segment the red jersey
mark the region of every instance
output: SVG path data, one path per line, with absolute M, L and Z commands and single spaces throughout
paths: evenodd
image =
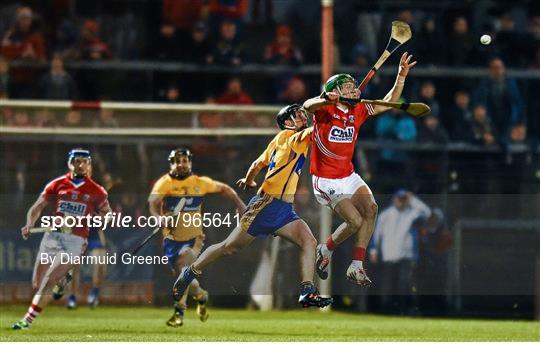
M 92 215 L 108 204 L 108 194 L 104 188 L 88 177 L 84 177 L 79 183 L 75 183 L 70 177 L 70 173 L 55 179 L 47 184 L 41 195 L 45 198 L 48 203 L 54 205 L 54 215 L 59 216 L 73 216 L 77 218 L 81 216 Z M 85 221 L 81 221 L 82 225 L 73 228 L 72 234 L 87 238 L 90 233 Z
M 312 136 L 313 145 L 310 162 L 310 173 L 316 176 L 326 178 L 337 179 L 346 177 L 352 174 L 354 170 L 352 162 L 352 158 L 359 129 L 369 115 L 373 115 L 374 111 L 373 107 L 369 104 L 358 103 L 354 108 L 348 107 L 347 111 L 343 111 L 335 105 L 327 105 L 314 112 L 313 121 L 314 130 Z

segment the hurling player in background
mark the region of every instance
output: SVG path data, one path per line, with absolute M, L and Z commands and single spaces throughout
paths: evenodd
M 88 150 L 77 148 L 70 151 L 68 155 L 68 162 L 69 172 L 48 183 L 36 202 L 30 208 L 27 213 L 26 225 L 21 229 L 22 237 L 27 238 L 30 234 L 29 229 L 33 227 L 43 211 L 48 205 L 54 206 L 53 215 L 63 217 L 70 216 L 76 218 L 90 216 L 104 216 L 111 211 L 107 193 L 103 187 L 99 185 L 88 176 L 91 166 L 91 156 Z M 53 287 L 63 279 L 67 273 L 75 265 L 68 263 L 60 263 L 60 253 L 66 253 L 73 257 L 80 257 L 86 249 L 89 232 L 88 223 L 81 221 L 74 228 L 63 226 L 52 232 L 46 232 L 43 236 L 38 253 L 34 269 L 32 285 L 35 292 L 31 305 L 24 317 L 12 326 L 13 330 L 28 329 L 30 325 L 41 312 L 44 306 L 50 301 Z M 48 265 L 41 262 L 41 256 L 47 256 L 50 263 L 54 256 L 54 261 Z
M 321 96 L 309 99 L 304 103 L 304 107 L 313 114 L 313 148 L 311 156 L 310 169 L 315 196 L 319 203 L 330 207 L 345 221 L 327 238 L 326 243 L 317 246 L 316 270 L 322 280 L 328 277 L 328 267 L 333 251 L 350 236 L 355 235 L 356 242 L 351 263 L 346 272 L 347 279 L 362 286 L 369 286 L 371 282 L 363 265 L 366 250 L 373 232 L 377 213 L 377 206 L 370 188 L 353 169 L 352 158 L 360 127 L 368 117 L 391 109 L 385 106 L 365 104 L 357 102 L 351 103 L 342 98 L 360 99 L 360 93 L 356 80 L 348 74 L 337 74 L 328 79 L 324 86 L 324 90 Z M 392 88 L 382 100 L 394 102 L 400 98 L 408 72 L 417 62 L 411 62 L 412 55 L 404 53 L 401 58 L 395 82 Z
M 284 107 L 278 114 L 276 120 L 281 130 L 269 144 L 265 151 L 251 165 L 245 177 L 236 182 L 238 186 L 244 188 L 248 187 L 253 188 L 257 186 L 255 178 L 263 168 L 267 168 L 266 176 L 257 194 L 250 201 L 246 211 L 240 220 L 240 225 L 223 241 L 208 247 L 192 265 L 182 270 L 173 288 L 173 296 L 176 300 L 181 296 L 195 278 L 201 274 L 206 267 L 225 256 L 230 255 L 250 245 L 256 237 L 265 237 L 271 235 L 280 236 L 297 245 L 300 249 L 301 278 L 299 303 L 305 307 L 313 306 L 324 307 L 332 303 L 332 299 L 320 296 L 313 282 L 316 241 L 308 226 L 295 212 L 293 208 L 293 202 L 302 167 L 308 153 L 312 128 L 307 128 L 307 117 L 305 109 L 296 104 Z
M 170 167 L 169 172 L 157 180 L 148 199 L 150 213 L 154 216 L 164 215 L 173 210 L 182 197 L 187 199 L 176 227 L 167 227 L 163 229 L 163 247 L 164 253 L 169 259 L 174 276 L 178 275 L 183 267 L 188 266 L 196 259 L 200 252 L 204 242 L 204 237 L 202 221 L 189 221 L 195 219 L 194 214 L 200 215 L 202 219 L 201 209 L 205 194 L 218 193 L 227 198 L 234 204 L 240 214 L 244 212 L 246 207 L 235 191 L 228 185 L 204 176 L 195 175 L 192 171 L 192 164 L 193 156 L 189 149 L 179 148 L 170 152 L 168 159 Z M 197 313 L 201 321 L 206 321 L 208 317 L 207 305 L 208 293 L 201 288 L 197 280 L 193 280 L 190 287 L 174 305 L 174 313 L 166 324 L 172 327 L 179 327 L 183 325 L 183 319 L 188 293 L 192 295 L 197 302 Z M 189 217 L 183 217 L 187 213 Z

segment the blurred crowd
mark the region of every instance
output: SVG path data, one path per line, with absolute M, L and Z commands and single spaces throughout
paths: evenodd
M 319 75 L 297 72 L 299 66 L 320 63 L 320 5 L 307 7 L 303 1 L 247 0 L 150 0 L 133 2 L 103 1 L 90 2 L 76 1 L 3 1 L 0 7 L 0 98 L 68 99 L 75 100 L 126 100 L 166 102 L 201 102 L 223 104 L 276 104 L 299 103 L 320 92 Z M 497 3 L 458 1 L 419 4 L 410 9 L 398 1 L 383 7 L 367 2 L 345 0 L 334 2 L 336 63 L 365 70 L 371 66 L 386 45 L 390 21 L 396 19 L 410 23 L 414 38 L 404 46 L 422 66 L 487 68 L 487 76 L 481 78 L 458 74 L 454 77 L 417 76 L 412 72 L 405 87 L 404 100 L 428 103 L 433 114 L 422 119 L 414 119 L 396 110 L 382 114 L 362 127 L 360 144 L 367 139 L 381 143 L 380 149 L 358 153 L 358 165 L 365 176 L 389 180 L 388 193 L 392 187 L 393 170 L 401 170 L 407 177 L 420 176 L 425 182 L 414 190 L 438 193 L 447 183 L 449 191 L 464 190 L 464 170 L 493 170 L 502 175 L 511 173 L 521 179 L 538 179 L 539 99 L 540 80 L 511 77 L 506 70 L 538 70 L 540 66 L 540 11 L 527 2 L 507 6 Z M 197 113 L 187 116 L 161 113 L 160 122 L 143 113 L 123 114 L 103 110 L 92 112 L 71 111 L 65 112 L 11 110 L 0 109 L 0 125 L 18 127 L 200 127 L 204 128 L 274 126 L 270 117 L 253 114 L 219 114 Z M 151 70 L 142 72 L 74 67 L 75 62 L 121 61 L 185 62 L 191 67 L 182 72 Z M 443 147 L 448 143 L 498 150 L 498 155 L 479 155 L 473 159 L 452 162 L 453 157 L 444 151 L 412 153 L 400 148 L 410 144 L 439 144 Z M 375 76 L 361 96 L 380 99 L 392 85 L 393 76 Z M 235 67 L 254 63 L 271 66 L 289 66 L 272 72 L 235 73 Z M 494 41 L 489 45 L 480 45 L 480 34 L 490 34 Z M 31 62 L 45 63 L 48 67 L 28 68 Z M 395 56 L 386 63 L 385 69 L 395 68 Z M 470 182 L 471 190 L 478 191 L 478 183 Z M 501 189 L 486 187 L 483 192 Z M 448 183 L 444 172 L 452 176 Z M 362 80 L 363 72 L 354 75 Z

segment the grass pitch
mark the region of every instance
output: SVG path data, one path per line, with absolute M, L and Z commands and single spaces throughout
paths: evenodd
M 56 306 L 47 307 L 28 331 L 11 331 L 10 326 L 20 318 L 26 310 L 26 306 L 0 306 L 0 341 L 12 342 L 17 341 L 228 341 L 503 341 L 540 341 L 540 323 L 532 321 L 489 320 L 416 318 L 342 313 L 338 312 L 321 312 L 317 310 L 303 310 L 262 312 L 243 310 L 210 309 L 210 319 L 205 323 L 200 323 L 193 309 L 187 310 L 184 327 L 171 329 L 164 324 L 171 314 L 170 308 L 132 307 L 101 307 L 93 310 L 83 307 L 74 311 Z

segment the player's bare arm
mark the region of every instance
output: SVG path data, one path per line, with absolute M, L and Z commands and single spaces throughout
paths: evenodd
M 246 209 L 246 206 L 235 191 L 228 185 L 227 184 L 216 181 L 217 188 L 217 192 L 232 201 L 240 214 L 243 214 Z
M 339 94 L 336 92 L 325 92 L 320 96 L 308 99 L 304 102 L 303 107 L 309 112 L 313 113 L 326 105 L 335 104 L 339 101 Z
M 260 173 L 261 170 L 267 166 L 261 159 L 257 159 L 251 164 L 245 177 L 238 180 L 236 184 L 238 187 L 243 189 L 244 190 L 249 187 L 250 188 L 254 188 L 258 185 L 255 181 L 256 176 Z
M 383 99 L 385 101 L 394 102 L 399 100 L 403 91 L 405 80 L 411 68 L 413 68 L 417 63 L 417 61 L 411 62 L 413 55 L 406 52 L 401 57 L 395 82 L 392 88 L 386 95 Z M 374 115 L 390 110 L 392 108 L 380 105 L 374 105 Z
M 30 208 L 27 213 L 26 218 L 26 225 L 21 228 L 21 233 L 24 238 L 27 238 L 30 234 L 29 229 L 34 226 L 41 214 L 48 204 L 48 203 L 44 196 L 40 195 L 36 201 Z

